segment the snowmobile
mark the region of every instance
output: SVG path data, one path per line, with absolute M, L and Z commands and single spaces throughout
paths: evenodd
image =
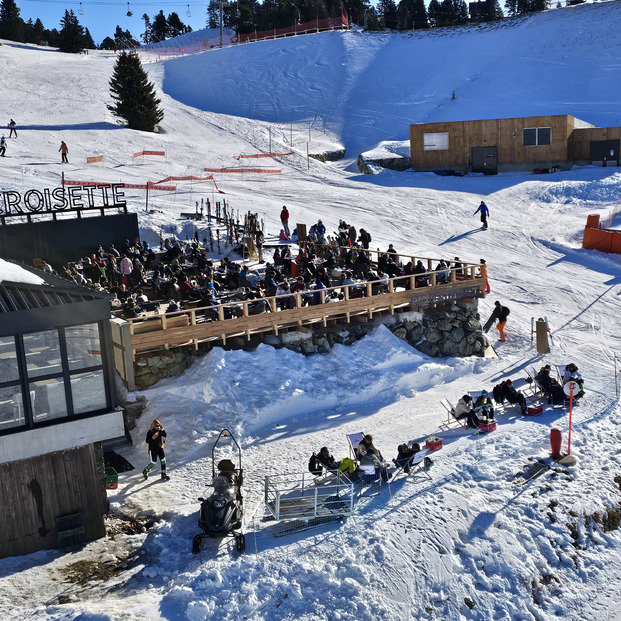
M 241 448 L 229 429 L 223 429 L 220 433 L 212 448 L 212 485 L 213 491 L 209 497 L 197 499 L 201 502 L 199 513 L 198 525 L 203 530 L 193 538 L 192 553 L 199 554 L 202 540 L 206 537 L 215 538 L 234 537 L 237 551 L 241 553 L 245 552 L 245 537 L 242 531 L 243 509 L 243 500 L 241 489 L 243 482 L 243 474 L 241 456 Z M 236 447 L 238 456 L 238 463 L 237 468 L 231 459 L 223 459 L 216 463 L 215 451 L 218 444 L 222 438 L 230 438 Z

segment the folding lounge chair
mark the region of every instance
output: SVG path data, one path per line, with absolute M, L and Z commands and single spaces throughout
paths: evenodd
M 441 401 L 441 404 L 445 409 L 447 413 L 447 419 L 441 422 L 440 427 L 443 428 L 450 429 L 451 425 L 456 424 L 463 428 L 467 427 L 467 419 L 459 419 L 455 417 L 455 409 L 453 405 L 449 402 L 447 398 L 443 398 Z
M 539 384 L 536 378 L 538 374 L 534 367 L 532 366 L 525 368 L 528 375 L 532 380 L 529 388 L 531 392 L 533 397 L 539 397 L 543 396 L 547 397 L 547 393 L 543 387 Z
M 393 462 L 398 468 L 393 475 L 394 477 L 401 472 L 409 462 L 409 470 L 406 474 L 416 481 L 420 479 L 425 480 L 431 480 L 432 478 L 428 472 L 431 459 L 427 460 L 430 452 L 427 449 L 423 449 L 408 459 L 397 460 L 393 460 Z
M 377 477 L 374 466 L 370 465 L 360 465 L 357 454 L 357 449 L 359 444 L 365 435 L 362 431 L 358 433 L 346 434 L 349 444 L 351 457 L 362 471 L 363 475 L 359 481 L 363 483 L 370 484 L 376 483 L 381 487 L 384 481 L 383 481 L 381 476 Z M 389 490 L 390 488 L 390 481 L 388 481 Z

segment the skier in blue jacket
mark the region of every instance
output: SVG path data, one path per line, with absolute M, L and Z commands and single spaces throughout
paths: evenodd
M 488 227 L 487 219 L 489 215 L 489 210 L 484 201 L 481 201 L 480 205 L 473 215 L 475 215 L 480 212 L 480 217 L 482 224 L 482 229 L 487 229 Z

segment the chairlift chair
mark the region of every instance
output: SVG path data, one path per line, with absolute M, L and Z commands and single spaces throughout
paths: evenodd
M 129 17 L 130 17 L 134 14 L 133 13 L 130 8 L 130 2 L 127 2 L 127 11 L 126 15 Z
M 80 15 L 84 15 L 83 9 L 82 6 L 82 2 L 80 2 L 79 5 L 78 14 Z
M 190 7 L 188 3 L 187 8 L 186 15 L 187 17 L 191 17 Z

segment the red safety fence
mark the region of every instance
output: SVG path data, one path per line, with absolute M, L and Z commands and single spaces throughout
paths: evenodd
M 295 153 L 293 152 L 286 153 L 281 153 L 259 154 L 253 154 L 251 155 L 241 154 L 237 157 L 235 159 L 239 160 L 243 158 L 247 158 L 248 159 L 253 158 L 276 157 L 280 157 L 292 155 Z
M 203 170 L 206 172 L 223 173 L 279 173 L 283 172 L 279 169 L 272 169 L 250 168 L 222 168 L 218 169 L 214 168 L 204 168 Z
M 237 35 L 240 43 L 259 40 L 270 39 L 291 35 L 302 34 L 311 31 L 331 30 L 337 28 L 345 28 L 349 26 L 347 15 L 342 15 L 337 17 L 320 19 L 313 20 L 284 28 L 270 30 Z
M 109 187 L 113 185 L 120 187 L 131 189 L 146 189 L 148 185 L 106 182 L 80 181 L 63 179 L 62 183 L 63 185 L 89 187 Z M 149 189 L 165 191 L 176 191 L 176 186 L 165 186 L 157 185 L 152 182 L 148 182 Z
M 201 181 L 205 181 L 212 180 L 216 190 L 220 193 L 225 194 L 225 192 L 221 191 L 217 186 L 216 182 L 213 176 L 211 175 L 207 177 L 183 176 L 179 177 L 175 176 L 170 176 L 162 180 L 154 183 L 164 183 L 170 181 L 184 181 L 188 180 Z
M 89 164 L 94 163 L 103 162 L 103 155 L 98 155 L 100 156 L 87 156 L 86 159 L 86 163 Z
M 137 153 L 133 153 L 133 158 L 145 155 L 166 156 L 166 155 L 165 151 L 155 151 L 145 150 Z

